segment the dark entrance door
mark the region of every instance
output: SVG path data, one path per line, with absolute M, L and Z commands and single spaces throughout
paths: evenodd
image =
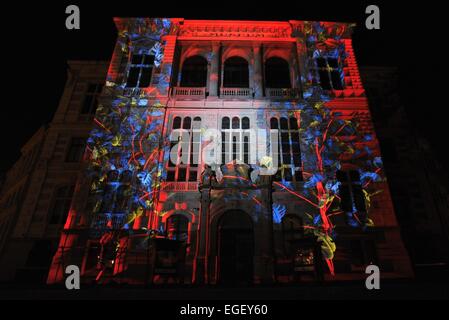
M 218 227 L 219 270 L 219 282 L 222 284 L 248 284 L 252 283 L 253 277 L 254 235 L 253 234 L 253 227 L 251 219 L 245 212 L 236 210 L 226 212 L 220 219 Z

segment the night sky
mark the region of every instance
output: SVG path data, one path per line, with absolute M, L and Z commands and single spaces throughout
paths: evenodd
M 354 46 L 359 65 L 398 66 L 400 71 L 401 97 L 414 126 L 429 139 L 443 162 L 445 149 L 446 121 L 442 115 L 447 106 L 441 95 L 449 90 L 438 80 L 437 75 L 444 75 L 442 67 L 448 59 L 443 52 L 447 50 L 447 29 L 443 24 L 447 20 L 442 2 L 431 3 L 426 1 L 426 6 L 411 1 L 384 3 L 380 1 L 297 1 L 291 2 L 233 1 L 184 2 L 183 6 L 172 1 L 94 1 L 74 1 L 27 3 L 19 2 L 11 7 L 3 6 L 3 15 L 13 19 L 3 27 L 3 51 L 7 58 L 3 60 L 3 68 L 7 70 L 8 91 L 3 93 L 7 98 L 8 104 L 3 104 L 1 133 L 4 147 L 0 163 L 0 172 L 6 171 L 19 156 L 21 147 L 39 127 L 50 121 L 57 107 L 66 79 L 66 61 L 72 59 L 110 59 L 116 36 L 112 16 L 182 17 L 188 19 L 294 20 L 313 20 L 354 22 L 358 24 L 354 34 Z M 81 12 L 81 30 L 65 30 L 65 7 L 70 4 L 78 4 Z M 363 25 L 366 18 L 365 9 L 369 4 L 379 5 L 381 13 L 381 30 L 368 31 Z

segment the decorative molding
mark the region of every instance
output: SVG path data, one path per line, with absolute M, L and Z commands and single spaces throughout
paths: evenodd
M 238 38 L 242 39 L 249 38 L 262 38 L 260 39 L 269 38 L 289 38 L 291 34 L 291 29 L 289 25 L 269 24 L 250 24 L 236 22 L 232 24 L 227 23 L 219 24 L 198 23 L 183 25 L 180 29 L 178 35 L 180 37 L 193 37 L 232 38 Z

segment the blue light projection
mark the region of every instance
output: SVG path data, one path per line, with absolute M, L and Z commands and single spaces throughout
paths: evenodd
M 116 82 L 108 81 L 106 87 L 110 102 L 99 104 L 95 118 L 95 126 L 88 140 L 88 149 L 90 153 L 90 163 L 88 172 L 92 179 L 91 194 L 93 205 L 92 213 L 95 217 L 92 226 L 98 236 L 112 228 L 132 231 L 132 223 L 138 218 L 151 219 L 152 215 L 157 215 L 156 204 L 160 181 L 164 178 L 162 152 L 169 147 L 162 135 L 165 117 L 164 108 L 157 99 L 151 99 L 143 92 L 129 96 L 121 94 L 125 88 L 125 81 Z M 153 98 L 168 92 L 171 64 L 163 64 L 164 48 L 162 37 L 170 32 L 172 25 L 170 19 L 145 19 L 137 18 L 132 20 L 120 34 L 119 41 L 123 54 L 145 51 L 155 56 L 154 65 L 156 69 L 151 87 Z M 144 229 L 147 225 L 141 224 L 140 229 Z

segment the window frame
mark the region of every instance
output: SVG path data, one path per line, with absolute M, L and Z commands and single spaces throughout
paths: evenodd
M 67 149 L 65 156 L 65 162 L 68 163 L 79 163 L 83 160 L 85 152 L 87 140 L 87 138 L 83 137 L 71 137 Z M 76 140 L 83 142 L 77 145 L 78 149 L 79 148 L 78 152 L 72 151 L 74 147 L 75 149 L 74 142 Z M 73 156 L 75 155 L 79 156 L 77 157 Z
M 325 56 L 315 57 L 314 62 L 316 70 L 317 78 L 323 90 L 331 91 L 336 90 L 345 90 L 344 75 L 343 69 L 340 62 L 338 58 L 329 57 Z M 329 86 L 324 87 L 322 76 L 322 73 L 325 73 L 326 75 Z M 336 74 L 339 76 L 339 80 L 338 85 L 334 82 L 333 74 L 334 76 Z M 329 60 L 336 61 L 337 67 L 333 67 L 329 64 Z M 325 61 L 325 66 L 320 66 L 318 62 L 319 58 Z
M 180 87 L 193 87 L 198 88 L 207 87 L 208 79 L 208 63 L 207 59 L 200 55 L 194 55 L 185 59 L 182 65 L 181 71 L 181 75 L 179 83 L 180 83 Z M 193 63 L 189 64 L 190 61 L 194 61 L 194 59 L 201 60 L 202 64 L 198 63 L 197 64 Z M 201 77 L 202 82 L 197 81 Z
M 125 88 L 130 88 L 128 89 L 137 88 L 146 88 L 151 86 L 153 79 L 153 73 L 155 66 L 155 62 L 154 64 L 156 58 L 154 54 L 150 53 L 138 53 L 130 55 L 127 73 L 127 79 L 125 84 Z M 143 71 L 149 68 L 149 74 L 148 85 L 142 86 L 141 83 L 143 75 Z M 129 85 L 131 70 L 138 70 L 135 85 Z M 136 63 L 132 60 L 137 56 L 141 56 L 139 63 Z M 145 62 L 146 57 L 153 57 L 150 63 Z
M 277 56 L 273 56 L 265 60 L 264 65 L 264 73 L 265 87 L 268 88 L 283 89 L 288 88 L 286 89 L 292 88 L 291 70 L 289 62 L 285 59 Z M 275 78 L 286 71 L 285 77 L 284 81 L 288 79 L 288 85 L 285 86 L 282 82 L 280 85 L 273 85 L 275 82 L 273 78 Z M 281 62 L 276 67 L 276 63 L 270 66 L 270 61 L 282 61 L 282 64 L 286 63 L 285 64 L 286 69 L 280 68 Z M 272 69 L 270 71 L 270 68 L 274 68 Z
M 249 88 L 251 83 L 249 74 L 250 70 L 250 66 L 248 61 L 244 58 L 240 56 L 231 56 L 226 59 L 223 63 L 223 75 L 222 88 Z M 229 65 L 229 62 L 232 62 L 232 60 L 243 62 L 240 65 L 236 64 Z M 244 63 L 246 66 L 246 73 L 243 69 Z M 241 66 L 241 69 L 237 68 Z M 238 81 L 235 79 L 238 78 Z
M 48 225 L 61 225 L 65 223 L 67 219 L 71 206 L 71 203 L 73 199 L 75 185 L 71 184 L 66 185 L 60 185 L 54 188 L 53 191 L 51 206 L 48 211 L 47 218 L 48 216 Z M 61 215 L 61 213 L 55 214 L 56 207 L 59 202 L 62 201 L 62 206 L 64 211 Z M 66 189 L 63 196 L 59 196 L 59 190 Z M 64 209 L 67 205 L 67 210 Z
M 366 204 L 364 203 L 363 186 L 358 170 L 340 170 L 336 172 L 337 180 L 340 184 L 339 191 L 339 197 L 341 198 L 340 202 L 340 206 L 341 210 L 347 212 L 343 207 L 343 197 L 341 194 L 341 187 L 347 187 L 348 191 L 349 199 L 352 206 L 350 212 L 354 212 L 354 208 L 357 212 L 366 213 L 367 211 Z M 363 201 L 363 208 L 358 208 L 358 203 L 356 197 L 358 195 Z M 350 175 L 355 171 L 359 177 L 359 180 L 355 179 Z M 339 174 L 344 174 L 346 180 L 342 181 L 340 176 L 339 178 Z M 355 187 L 359 187 L 356 190 Z M 360 194 L 357 194 L 357 192 L 360 192 Z
M 286 117 L 282 116 L 274 116 L 270 118 L 270 139 L 273 133 L 278 135 L 278 170 L 274 177 L 274 181 L 301 182 L 304 180 L 302 174 L 303 169 L 302 164 L 301 141 L 300 127 L 297 118 L 293 116 Z M 294 152 L 293 145 L 293 135 L 297 135 L 298 139 L 297 144 L 299 148 L 297 153 Z M 281 119 L 285 119 L 287 123 L 287 128 L 282 128 Z M 297 129 L 292 129 L 291 120 L 292 118 L 297 124 Z M 288 163 L 284 160 L 284 156 L 289 157 Z M 288 140 L 288 144 L 282 142 L 286 137 Z M 272 128 L 274 123 L 276 123 L 277 128 Z M 287 144 L 288 146 L 288 150 L 283 150 Z M 299 155 L 299 157 L 295 157 L 295 153 Z M 271 150 L 271 154 L 274 155 L 273 150 Z M 288 171 L 290 171 L 290 176 L 288 175 Z M 276 118 L 276 122 L 272 121 Z
M 232 161 L 236 161 L 238 163 L 250 164 L 253 157 L 250 150 L 251 148 L 251 119 L 249 115 L 239 116 L 231 116 L 225 115 L 221 117 L 220 126 L 221 137 L 220 150 L 221 164 L 223 165 Z M 229 128 L 223 128 L 223 124 L 226 117 L 229 121 Z M 225 143 L 227 136 L 229 138 L 227 143 Z M 236 118 L 238 121 L 238 125 L 237 125 Z M 246 128 L 243 128 L 244 124 Z M 246 148 L 247 152 L 244 152 Z
M 104 85 L 103 83 L 88 83 L 85 91 L 82 105 L 80 110 L 80 114 L 83 115 L 94 115 L 96 112 L 98 105 L 98 99 L 101 95 Z M 95 89 L 91 92 L 89 89 L 90 86 L 95 86 Z M 90 100 L 88 103 L 88 99 Z M 87 107 L 85 106 L 88 105 Z
M 165 167 L 167 172 L 166 182 L 196 182 L 199 180 L 200 166 L 202 162 L 201 155 L 201 128 L 202 118 L 199 116 L 192 117 L 188 115 L 183 116 L 179 115 L 174 115 L 172 118 L 172 129 L 170 135 L 175 131 L 179 133 L 177 142 L 170 139 L 170 153 L 173 146 L 178 145 L 178 154 L 177 161 L 174 165 L 169 158 Z M 184 152 L 187 152 L 187 164 L 182 164 L 181 159 Z M 184 134 L 188 134 L 189 141 L 185 142 L 181 141 Z M 184 128 L 186 119 L 190 119 L 189 129 Z M 177 118 L 180 118 L 179 128 L 175 128 L 175 122 Z M 193 158 L 196 153 L 197 157 L 197 164 L 194 164 Z M 185 147 L 187 147 L 187 151 L 185 151 Z M 193 173 L 196 177 L 192 176 Z

